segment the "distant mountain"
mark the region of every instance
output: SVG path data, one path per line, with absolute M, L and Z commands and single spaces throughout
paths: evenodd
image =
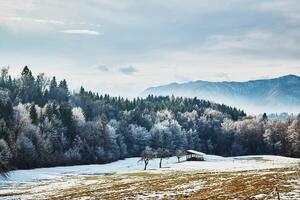
M 300 77 L 293 75 L 289 75 L 271 79 L 255 80 L 244 82 L 210 82 L 201 80 L 197 81 L 182 83 L 173 83 L 161 86 L 148 88 L 141 94 L 144 96 L 149 94 L 158 95 L 170 95 L 192 97 L 198 97 L 204 99 L 226 104 L 240 108 L 251 114 L 256 114 L 266 112 L 279 113 L 283 112 L 298 113 L 300 112 Z

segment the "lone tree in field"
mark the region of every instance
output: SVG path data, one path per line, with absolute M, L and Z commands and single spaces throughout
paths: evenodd
M 176 149 L 176 152 L 175 153 L 178 160 L 178 164 L 180 162 L 180 158 L 184 156 L 185 155 L 185 151 L 184 151 L 180 149 Z
M 153 151 L 149 149 L 145 149 L 141 154 L 141 159 L 139 160 L 144 162 L 144 169 L 145 171 L 150 160 L 154 159 L 155 157 L 155 152 L 153 152 Z
M 162 164 L 162 160 L 164 159 L 168 159 L 169 158 L 171 154 L 169 150 L 167 149 L 162 148 L 158 148 L 156 152 L 157 159 L 158 157 L 160 160 L 159 164 L 159 168 L 161 168 Z

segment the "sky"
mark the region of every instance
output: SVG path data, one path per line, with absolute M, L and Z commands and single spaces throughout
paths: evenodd
M 138 95 L 147 87 L 156 86 L 173 82 L 183 82 L 197 80 L 220 81 L 242 81 L 265 78 L 270 78 L 290 74 L 300 75 L 300 0 L 156 0 L 4 0 L 0 0 L 0 67 L 9 66 L 11 74 L 19 76 L 23 67 L 27 64 L 36 76 L 39 72 L 44 72 L 49 76 L 55 75 L 58 79 L 67 78 L 70 88 L 77 90 L 82 85 L 86 88 L 97 92 L 130 97 Z

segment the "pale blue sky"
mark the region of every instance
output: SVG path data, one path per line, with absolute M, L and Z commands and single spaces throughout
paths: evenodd
M 24 65 L 28 65 L 35 73 L 44 72 L 50 76 L 55 74 L 59 78 L 67 78 L 71 88 L 76 89 L 83 85 L 90 89 L 103 93 L 110 93 L 115 95 L 132 96 L 136 95 L 149 86 L 154 86 L 171 82 L 180 82 L 200 79 L 213 81 L 228 80 L 234 80 L 241 81 L 245 80 L 278 76 L 288 74 L 300 75 L 300 2 L 295 0 L 178 0 L 72 0 L 0 0 L 0 66 L 10 66 L 11 73 L 18 75 Z

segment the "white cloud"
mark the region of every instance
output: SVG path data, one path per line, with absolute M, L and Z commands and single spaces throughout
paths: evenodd
M 16 21 L 24 23 L 32 22 L 42 24 L 47 24 L 60 25 L 64 25 L 65 23 L 64 21 L 56 20 L 52 20 L 36 18 L 31 18 L 15 17 L 4 17 L 1 19 L 11 21 Z
M 32 19 L 34 22 L 44 24 L 48 24 L 59 25 L 63 25 L 66 24 L 62 21 L 56 20 L 51 20 L 37 19 Z
M 63 33 L 71 34 L 75 34 L 90 35 L 101 35 L 101 33 L 97 31 L 93 30 L 83 29 L 70 29 L 61 31 Z

